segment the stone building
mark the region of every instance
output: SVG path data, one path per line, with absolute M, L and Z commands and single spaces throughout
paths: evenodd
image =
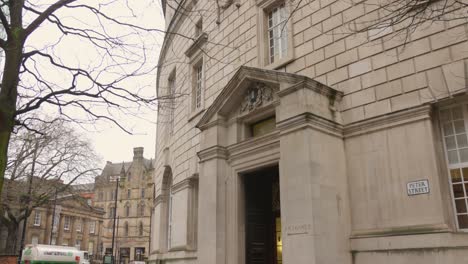
M 454 263 L 468 260 L 468 213 L 467 208 L 468 180 L 468 99 L 466 95 L 468 46 L 466 20 L 440 17 L 404 34 L 397 34 L 402 27 L 389 25 L 375 30 L 353 32 L 351 27 L 385 15 L 386 9 L 379 6 L 383 1 L 346 1 L 332 0 L 292 1 L 288 0 L 180 1 L 163 1 L 167 32 L 162 48 L 157 78 L 157 95 L 169 98 L 162 102 L 158 117 L 155 171 L 156 198 L 152 224 L 151 263 L 190 263 L 219 264 L 282 263 L 287 264 Z M 420 1 L 434 10 L 448 1 Z M 417 12 L 419 6 L 408 12 Z
M 152 161 L 143 157 L 143 148 L 139 147 L 134 148 L 133 160 L 129 162 L 115 163 L 107 162 L 100 176 L 96 177 L 95 182 L 94 205 L 105 209 L 106 213 L 103 220 L 104 224 L 104 231 L 102 241 L 102 248 L 104 254 L 114 255 L 122 263 L 127 263 L 133 260 L 143 260 L 148 254 L 149 243 L 151 210 L 153 202 L 153 185 L 152 180 L 153 168 Z M 112 254 L 112 241 L 113 231 L 114 233 L 114 252 Z M 114 214 L 116 213 L 115 218 L 116 228 L 114 229 Z M 117 187 L 117 178 L 119 181 Z
M 34 209 L 27 221 L 25 237 L 25 244 L 48 244 L 55 245 L 72 246 L 84 251 L 88 251 L 91 260 L 95 260 L 100 259 L 98 247 L 100 243 L 102 220 L 104 213 L 100 208 L 93 207 L 87 203 L 87 199 L 79 196 L 69 195 L 58 196 L 56 204 L 53 200 L 48 204 Z M 13 241 L 6 241 L 8 230 L 0 225 L 0 253 L 6 247 L 6 243 L 16 243 Z M 19 226 L 18 237 L 16 238 L 17 248 L 19 251 L 23 224 L 20 222 Z

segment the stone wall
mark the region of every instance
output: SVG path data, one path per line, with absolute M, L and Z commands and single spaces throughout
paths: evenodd
M 343 93 L 343 97 L 337 107 L 337 123 L 343 127 L 342 136 L 344 147 L 349 196 L 350 210 L 351 249 L 356 263 L 396 263 L 406 254 L 410 260 L 424 253 L 424 260 L 439 249 L 434 249 L 448 244 L 434 245 L 426 252 L 411 250 L 404 254 L 399 252 L 416 243 L 409 238 L 421 233 L 449 233 L 457 230 L 453 215 L 446 164 L 437 121 L 437 107 L 439 103 L 464 93 L 467 86 L 468 24 L 465 20 L 450 20 L 424 24 L 409 35 L 395 34 L 402 26 L 387 27 L 379 31 L 352 32 L 349 27 L 377 17 L 381 11 L 373 0 L 363 1 L 316 0 L 310 1 L 286 2 L 290 10 L 295 10 L 290 20 L 291 26 L 288 32 L 292 39 L 293 59 L 273 70 L 306 76 Z M 169 78 L 174 72 L 176 77 L 175 92 L 180 95 L 175 100 L 173 116 L 169 102 L 163 102 L 158 115 L 155 182 L 157 196 L 163 193 L 162 186 L 164 171 L 171 167 L 174 185 L 199 174 L 200 131 L 195 125 L 242 65 L 271 70 L 270 65 L 265 65 L 261 52 L 266 40 L 260 29 L 262 10 L 259 6 L 268 1 L 240 0 L 221 10 L 218 18 L 215 4 L 209 1 L 184 2 L 187 11 L 175 16 L 167 29 L 187 37 L 171 34 L 167 34 L 160 59 L 161 68 L 158 73 L 158 94 L 168 94 Z M 201 49 L 204 66 L 203 111 L 192 111 L 192 74 L 193 60 L 184 54 L 193 44 L 195 23 L 203 19 L 203 30 L 208 36 L 208 40 Z M 396 247 L 393 251 L 360 244 L 369 237 L 401 235 L 401 242 L 393 242 Z M 420 179 L 428 179 L 432 189 L 428 196 L 409 197 L 406 193 L 406 182 Z M 155 252 L 160 257 L 192 258 L 192 253 Z M 154 223 L 163 231 L 161 208 L 156 207 Z M 447 261 L 459 254 L 457 250 L 445 251 Z M 175 200 L 186 205 L 187 199 L 176 193 Z M 174 209 L 185 219 L 184 207 Z M 186 230 L 187 220 L 175 223 L 184 227 L 179 230 Z M 463 246 L 460 239 L 449 247 Z M 220 138 L 224 135 L 214 133 L 209 135 Z M 170 132 L 170 123 L 174 121 L 174 129 Z M 185 233 L 176 233 L 177 237 L 185 237 Z M 152 236 L 163 234 L 157 229 Z M 383 261 L 386 253 L 392 255 Z M 383 244 L 391 242 L 382 239 Z

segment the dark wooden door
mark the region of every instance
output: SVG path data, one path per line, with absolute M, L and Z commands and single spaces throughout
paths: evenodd
M 274 227 L 272 221 L 273 214 L 271 208 L 272 203 L 271 182 L 271 176 L 262 174 L 248 175 L 244 178 L 246 199 L 246 264 L 274 264 L 274 240 L 272 236 L 274 233 Z

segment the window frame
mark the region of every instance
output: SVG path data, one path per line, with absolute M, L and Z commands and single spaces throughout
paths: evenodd
M 95 232 L 96 222 L 94 221 L 90 221 L 89 224 L 89 232 L 90 234 L 94 234 Z
M 465 227 L 460 227 L 459 216 L 464 215 L 468 217 L 468 180 L 464 179 L 463 171 L 466 167 L 468 173 L 468 161 L 464 162 L 460 162 L 460 156 L 459 149 L 468 149 L 468 145 L 461 148 L 458 147 L 458 136 L 465 134 L 465 138 L 468 143 L 468 102 L 460 102 L 438 108 L 438 121 L 443 147 L 442 145 L 445 161 L 447 168 L 447 176 L 449 185 L 451 202 L 457 230 L 465 232 L 468 232 L 468 225 Z M 453 119 L 451 116 L 449 120 L 443 118 L 443 111 L 450 110 L 452 116 L 452 109 L 459 107 L 461 107 L 461 112 L 463 119 Z M 457 200 L 465 200 L 465 213 L 458 213 L 457 208 Z M 453 188 L 454 185 L 462 185 L 462 191 L 465 195 L 461 197 L 456 197 Z M 464 129 L 464 133 L 456 133 L 455 122 L 463 120 Z M 458 170 L 462 178 L 460 182 L 453 182 L 452 177 L 452 170 Z M 449 151 L 456 151 L 458 163 L 450 163 Z M 445 135 L 444 126 L 446 123 L 450 123 L 453 130 L 453 134 Z M 447 138 L 452 137 L 454 138 L 455 148 L 448 150 Z
M 127 204 L 125 206 L 125 213 L 126 217 L 129 217 L 130 215 L 130 206 L 131 205 Z
M 74 247 L 78 249 L 76 250 L 81 250 L 82 239 L 81 241 L 81 239 L 77 239 L 76 238 Z M 78 246 L 80 247 L 77 247 Z
M 169 120 L 168 124 L 169 134 L 173 135 L 175 123 L 175 104 L 176 84 L 176 69 L 174 68 L 170 73 L 168 78 L 167 81 L 167 94 L 169 97 L 168 101 L 169 100 L 168 104 L 169 110 L 168 116 Z
M 205 85 L 205 68 L 204 61 L 202 56 L 194 61 L 191 66 L 192 92 L 192 112 L 197 113 L 202 110 L 203 110 L 204 106 L 204 92 L 206 88 Z
M 63 229 L 66 231 L 70 231 L 71 219 L 71 217 L 69 216 L 64 216 L 64 222 Z
M 35 209 L 34 221 L 33 225 L 36 226 L 41 226 L 41 216 L 42 218 L 40 211 L 36 210 Z
M 77 232 L 82 232 L 83 226 L 82 228 L 83 224 L 82 219 L 78 218 L 77 220 L 76 218 L 76 228 L 75 228 Z
M 275 70 L 284 66 L 294 60 L 295 57 L 293 35 L 294 36 L 292 20 L 290 16 L 291 1 L 285 0 L 269 0 L 261 1 L 257 0 L 258 12 L 257 43 L 259 43 L 258 48 L 258 58 L 260 66 L 270 70 Z M 285 56 L 273 62 L 270 62 L 270 45 L 269 32 L 268 17 L 270 12 L 282 5 L 284 5 L 286 16 L 286 24 L 285 28 L 287 35 L 287 48 Z
M 143 236 L 144 231 L 143 228 L 144 230 L 143 224 L 140 220 L 138 228 L 138 232 L 139 236 Z
M 129 236 L 129 226 L 128 222 L 125 222 L 124 225 L 124 236 L 127 237 Z
M 143 203 L 141 203 L 138 208 L 138 216 L 143 217 L 145 216 L 145 204 Z

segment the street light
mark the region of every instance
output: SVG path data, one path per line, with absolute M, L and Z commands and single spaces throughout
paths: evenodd
M 115 233 L 116 227 L 116 223 L 117 205 L 117 201 L 119 182 L 119 178 L 117 178 L 116 182 L 116 186 L 114 198 L 114 205 L 113 220 L 114 224 L 113 225 L 112 242 L 112 260 L 112 264 L 114 264 L 115 259 L 114 250 Z

